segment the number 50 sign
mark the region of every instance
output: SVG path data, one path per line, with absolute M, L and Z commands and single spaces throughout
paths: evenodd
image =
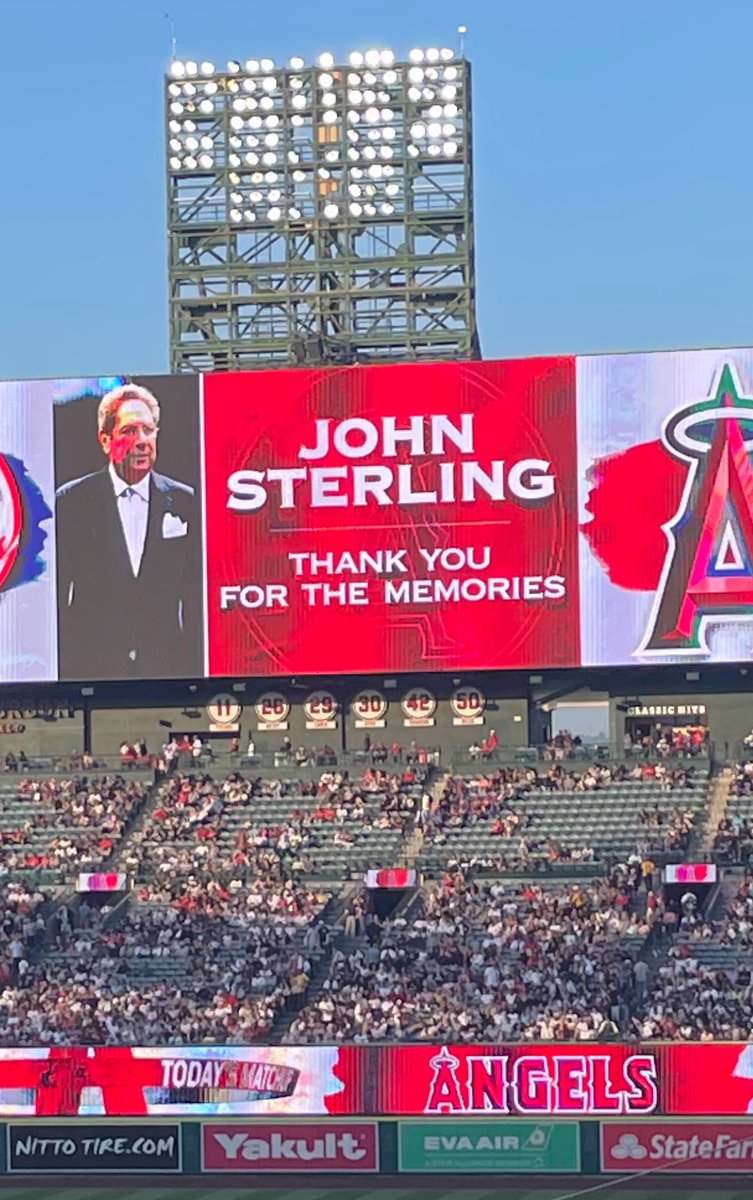
M 453 724 L 457 726 L 480 725 L 484 723 L 484 715 L 486 704 L 486 698 L 479 688 L 471 686 L 457 687 L 451 696 L 450 704 L 453 715 Z

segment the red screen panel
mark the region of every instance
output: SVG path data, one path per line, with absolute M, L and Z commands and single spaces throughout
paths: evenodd
M 224 374 L 204 378 L 209 675 L 513 668 L 570 666 L 579 664 L 575 370 L 572 358 L 517 361 Z

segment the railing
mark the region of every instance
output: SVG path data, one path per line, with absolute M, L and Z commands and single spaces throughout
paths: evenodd
M 714 743 L 708 743 L 684 752 L 659 753 L 654 746 L 647 749 L 637 744 L 628 748 L 621 744 L 599 743 L 559 748 L 551 745 L 505 746 L 499 745 L 490 751 L 480 749 L 476 751 L 464 750 L 454 752 L 451 760 L 453 769 L 472 768 L 484 769 L 487 765 L 534 765 L 538 764 L 572 766 L 591 763 L 637 765 L 644 763 L 655 764 L 661 762 L 671 766 L 694 765 L 698 768 L 708 770 L 714 759 Z M 753 748 L 748 755 L 753 758 Z
M 345 770 L 362 769 L 372 766 L 381 770 L 396 772 L 405 766 L 426 769 L 440 765 L 442 760 L 441 747 L 431 747 L 412 752 L 405 749 L 395 755 L 388 751 L 340 751 L 321 749 L 309 751 L 304 758 L 282 750 L 257 752 L 251 755 L 220 750 L 198 755 L 180 754 L 175 761 L 178 770 L 204 770 L 235 771 L 256 773 L 269 770 L 282 773 L 297 773 L 301 771 Z

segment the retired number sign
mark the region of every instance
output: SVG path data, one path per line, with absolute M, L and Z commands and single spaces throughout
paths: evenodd
M 450 704 L 453 715 L 453 722 L 454 726 L 482 725 L 484 721 L 484 715 L 486 704 L 485 696 L 478 687 L 467 686 L 456 688 L 451 697 Z
M 270 691 L 259 696 L 255 705 L 255 712 L 257 719 L 257 730 L 261 732 L 286 731 L 288 727 L 288 722 L 291 706 L 286 697 L 282 693 Z
M 304 704 L 304 712 L 306 720 L 306 729 L 311 730 L 320 729 L 327 730 L 337 728 L 337 712 L 338 706 L 335 697 L 329 692 L 325 690 L 318 690 L 311 693 L 307 698 Z
M 359 729 L 384 728 L 388 704 L 386 697 L 381 692 L 370 689 L 365 689 L 357 694 L 352 701 L 351 708 L 354 718 L 355 727 Z
M 434 717 L 437 707 L 437 700 L 434 694 L 426 688 L 413 688 L 404 695 L 401 705 L 404 716 L 404 727 L 426 727 L 435 725 Z

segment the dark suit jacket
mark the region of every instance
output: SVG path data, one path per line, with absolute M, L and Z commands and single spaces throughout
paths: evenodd
M 147 531 L 139 574 L 134 578 L 112 481 L 107 469 L 63 485 L 56 494 L 57 564 L 60 639 L 59 650 L 60 678 L 74 680 L 200 676 L 203 672 L 201 540 L 198 506 L 193 488 L 152 471 Z

